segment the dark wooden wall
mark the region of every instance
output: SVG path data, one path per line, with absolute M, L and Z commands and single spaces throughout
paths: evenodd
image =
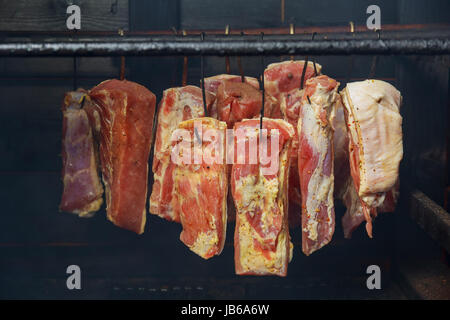
M 375 223 L 375 240 L 368 240 L 361 227 L 350 241 L 344 240 L 339 225 L 332 244 L 307 259 L 300 251 L 300 230 L 293 230 L 294 256 L 287 279 L 234 277 L 232 237 L 234 225 L 229 225 L 227 241 L 223 254 L 208 261 L 202 261 L 179 242 L 180 226 L 149 215 L 145 235 L 138 236 L 117 228 L 106 221 L 104 209 L 91 219 L 81 219 L 58 211 L 62 185 L 60 178 L 61 113 L 60 106 L 63 94 L 75 86 L 89 88 L 103 80 L 120 76 L 120 60 L 113 58 L 36 58 L 0 58 L 0 239 L 0 297 L 104 297 L 141 296 L 139 287 L 144 287 L 145 297 L 236 297 L 296 298 L 309 297 L 398 297 L 402 294 L 392 285 L 392 291 L 372 292 L 365 290 L 365 266 L 378 263 L 390 275 L 396 221 L 388 214 L 380 216 Z M 291 22 L 299 26 L 344 26 L 350 21 L 362 26 L 366 20 L 365 8 L 374 1 L 302 1 L 286 0 L 285 21 L 281 21 L 280 0 L 248 1 L 155 0 L 149 1 L 81 0 L 82 31 L 91 31 L 191 29 L 222 29 L 228 23 L 232 29 L 287 26 Z M 433 195 L 446 183 L 439 174 L 445 166 L 442 156 L 447 125 L 448 85 L 448 65 L 431 57 L 426 59 L 379 57 L 375 77 L 389 81 L 401 89 L 405 97 L 405 127 L 410 137 L 406 138 L 408 173 L 420 166 L 421 187 Z M 65 31 L 65 0 L 1 1 L 0 5 L 0 32 L 15 31 Z M 140 57 L 126 59 L 126 78 L 143 84 L 160 97 L 164 89 L 181 84 L 182 57 Z M 374 2 L 382 8 L 382 23 L 411 23 L 449 22 L 448 1 L 383 1 Z M 314 59 L 323 65 L 323 72 L 344 83 L 349 76 L 351 80 L 367 78 L 373 57 L 353 56 L 353 69 L 349 75 L 350 57 L 321 56 Z M 70 292 L 65 289 L 65 267 L 77 263 L 82 269 L 85 288 L 82 292 Z M 206 61 L 206 76 L 225 72 L 224 58 L 208 57 Z M 199 58 L 189 58 L 188 83 L 198 85 L 200 76 Z M 257 77 L 261 72 L 259 58 L 244 57 L 244 73 Z M 428 149 L 433 155 L 430 163 L 423 164 L 422 154 Z M 232 72 L 238 73 L 236 59 L 231 58 Z M 280 61 L 280 57 L 265 57 L 266 63 Z M 426 65 L 442 66 L 431 74 Z M 439 179 L 439 187 L 433 186 L 433 179 Z M 417 74 L 423 75 L 420 82 L 415 79 Z M 74 85 L 74 62 L 77 71 Z M 430 101 L 429 91 L 435 94 Z

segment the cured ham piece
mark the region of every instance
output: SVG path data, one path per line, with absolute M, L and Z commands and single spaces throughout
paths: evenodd
M 219 255 L 223 248 L 226 234 L 228 178 L 225 151 L 226 123 L 212 118 L 198 118 L 181 122 L 177 128 L 189 133 L 188 137 L 183 137 L 182 141 L 174 141 L 172 152 L 179 157 L 174 170 L 174 208 L 180 219 L 183 229 L 180 235 L 180 240 L 194 252 L 203 258 L 208 259 L 215 255 Z M 200 158 L 196 162 L 195 155 L 196 149 L 200 151 Z M 174 132 L 174 137 L 179 131 Z
M 393 188 L 398 178 L 399 164 L 403 156 L 402 133 L 402 118 L 399 112 L 401 101 L 401 93 L 390 84 L 379 80 L 367 80 L 358 82 L 349 83 L 341 93 L 342 98 L 345 108 L 345 115 L 349 139 L 349 152 L 351 173 L 356 190 L 360 199 L 366 223 L 367 234 L 372 238 L 372 218 L 376 216 L 378 207 L 384 202 L 386 193 Z
M 170 221 L 180 222 L 179 217 L 174 210 L 172 201 L 173 197 L 173 171 L 175 167 L 174 163 L 170 159 L 171 154 L 172 134 L 180 122 L 187 120 L 204 116 L 204 109 L 201 88 L 194 86 L 186 86 L 184 87 L 171 88 L 164 91 L 162 100 L 159 105 L 157 128 L 154 149 L 153 164 L 152 168 L 154 180 L 150 200 L 150 213 L 157 215 Z M 205 91 L 207 106 L 211 106 L 215 98 L 209 91 Z
M 252 164 L 250 152 L 246 152 L 245 156 L 236 152 L 237 158 L 232 168 L 231 181 L 231 187 L 236 210 L 236 222 L 234 239 L 235 255 L 235 269 L 237 275 L 271 275 L 286 276 L 288 264 L 292 256 L 293 245 L 290 240 L 288 221 L 288 201 L 287 196 L 289 161 L 289 156 L 294 130 L 292 126 L 283 120 L 263 118 L 263 129 L 267 129 L 268 138 L 267 150 L 271 150 L 269 163 L 263 161 Z M 260 119 L 255 119 L 241 121 L 235 124 L 236 146 L 238 151 L 241 144 L 249 151 L 249 141 L 255 141 L 260 145 Z M 272 150 L 271 137 L 278 137 L 278 150 Z
M 267 94 L 277 99 L 279 104 L 279 110 L 271 111 L 275 118 L 281 118 L 293 125 L 295 132 L 295 136 L 292 143 L 289 177 L 289 200 L 291 209 L 289 215 L 289 220 L 290 226 L 294 227 L 300 225 L 301 219 L 297 206 L 301 205 L 301 199 L 300 184 L 298 170 L 298 147 L 297 126 L 300 108 L 302 103 L 303 91 L 299 90 L 303 69 L 305 65 L 305 61 L 287 61 L 270 64 L 264 72 L 265 90 Z M 312 62 L 308 62 L 305 72 L 304 82 L 315 75 L 314 65 Z M 316 63 L 317 74 L 321 74 L 321 65 Z
M 283 94 L 287 93 L 295 89 L 299 89 L 302 73 L 306 61 L 300 60 L 302 61 L 285 61 L 271 64 L 265 69 L 264 73 L 265 91 L 270 95 L 280 100 Z M 314 76 L 315 74 L 314 66 L 312 62 L 308 62 L 308 64 L 305 73 L 304 81 Z M 322 69 L 321 65 L 316 63 L 317 74 L 320 75 Z
M 217 95 L 218 89 L 221 84 L 227 81 L 228 82 L 242 83 L 242 77 L 237 75 L 222 74 L 220 75 L 213 76 L 204 79 L 205 83 L 205 90 L 206 90 L 215 95 Z M 244 77 L 245 83 L 250 85 L 256 89 L 259 89 L 259 82 L 256 78 L 250 77 Z M 209 116 L 218 119 L 217 103 L 213 103 L 208 110 Z
M 113 79 L 102 82 L 90 91 L 90 97 L 96 102 L 98 114 L 100 115 L 100 156 L 103 180 L 106 192 L 107 218 L 116 225 L 139 234 L 143 234 L 146 218 L 146 209 L 148 166 L 148 160 L 152 137 L 152 125 L 154 116 L 156 96 L 144 87 L 136 83 L 125 80 L 121 81 Z
M 81 217 L 88 217 L 100 209 L 103 202 L 103 188 L 100 181 L 98 169 L 98 164 L 93 135 L 88 115 L 82 105 L 93 104 L 82 89 L 81 91 L 69 92 L 65 94 L 62 107 L 63 117 L 62 158 L 63 162 L 62 173 L 64 188 L 59 210 L 78 214 Z
M 298 166 L 299 170 L 302 202 L 302 249 L 305 254 L 309 255 L 327 244 L 331 241 L 335 227 L 334 198 L 334 173 L 333 130 L 332 125 L 335 114 L 335 106 L 338 99 L 338 82 L 324 75 L 323 75 L 309 79 L 306 83 L 304 95 L 298 123 L 299 147 Z
M 233 128 L 234 124 L 244 119 L 250 119 L 260 114 L 262 102 L 262 96 L 260 91 L 249 84 L 240 82 L 225 81 L 218 87 L 217 96 L 217 107 L 218 119 L 226 122 L 229 128 Z

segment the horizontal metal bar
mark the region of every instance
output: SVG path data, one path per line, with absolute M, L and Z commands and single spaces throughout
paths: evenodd
M 419 190 L 415 190 L 410 193 L 409 208 L 409 214 L 427 233 L 431 238 L 439 243 L 446 251 L 450 253 L 450 214 Z
M 315 40 L 311 41 L 311 34 L 281 35 L 267 35 L 263 42 L 259 36 L 251 35 L 242 36 L 236 35 L 208 35 L 203 42 L 196 36 L 174 36 L 162 35 L 158 36 L 88 37 L 58 37 L 36 40 L 5 37 L 0 42 L 0 56 L 119 56 L 130 55 L 134 56 L 151 55 L 251 55 L 320 55 L 377 54 L 381 55 L 396 54 L 436 55 L 450 54 L 450 29 L 427 31 L 408 30 L 392 32 L 382 32 L 378 40 L 378 34 L 374 32 L 323 34 L 316 35 Z

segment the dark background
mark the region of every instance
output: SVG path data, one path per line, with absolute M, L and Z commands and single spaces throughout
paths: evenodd
M 118 228 L 106 221 L 104 208 L 91 219 L 80 219 L 73 215 L 58 212 L 61 190 L 61 105 L 63 94 L 76 86 L 88 89 L 106 79 L 120 77 L 120 58 L 76 58 L 76 74 L 73 58 L 0 58 L 0 298 L 275 298 L 380 298 L 443 297 L 435 290 L 424 296 L 428 284 L 436 281 L 448 289 L 443 280 L 450 279 L 443 252 L 409 217 L 405 194 L 396 213 L 379 215 L 374 226 L 375 239 L 369 240 L 361 226 L 350 240 L 344 240 L 340 224 L 343 208 L 337 210 L 337 229 L 332 243 L 308 258 L 301 253 L 300 233 L 298 229 L 291 231 L 294 247 L 294 257 L 287 278 L 255 277 L 238 277 L 234 275 L 233 246 L 232 240 L 234 225 L 230 224 L 223 254 L 206 262 L 188 250 L 179 240 L 180 226 L 149 215 L 144 235 L 139 236 Z M 367 18 L 366 7 L 375 3 L 381 7 L 382 24 L 421 24 L 450 23 L 450 2 L 417 0 L 385 1 L 303 1 L 285 0 L 285 19 L 281 22 L 281 0 L 232 0 L 224 1 L 184 0 L 172 1 L 82 0 L 73 2 L 81 7 L 81 31 L 154 30 L 201 30 L 224 29 L 227 24 L 234 30 L 238 29 L 287 27 L 292 22 L 298 27 L 320 27 L 347 26 L 350 20 L 357 26 L 364 26 Z M 390 82 L 403 93 L 404 136 L 405 158 L 402 163 L 402 189 L 417 188 L 439 204 L 444 205 L 444 190 L 448 184 L 447 155 L 449 84 L 449 56 L 405 57 L 381 56 L 378 61 L 375 77 Z M 65 31 L 67 0 L 24 1 L 0 0 L 0 33 L 6 35 L 11 31 Z M 126 57 L 126 78 L 143 84 L 155 93 L 159 99 L 164 89 L 181 85 L 182 57 Z M 343 83 L 368 78 L 373 56 L 321 56 L 313 58 L 323 66 L 323 72 Z M 82 272 L 82 291 L 70 291 L 65 288 L 66 268 L 72 264 L 80 265 Z M 374 292 L 366 289 L 366 267 L 372 264 L 381 266 L 383 289 Z M 225 72 L 225 58 L 208 56 L 205 60 L 206 77 Z M 190 57 L 188 67 L 188 84 L 198 85 L 200 74 L 199 57 Z M 260 61 L 258 57 L 242 57 L 245 75 L 259 76 Z M 239 73 L 234 56 L 231 60 L 232 73 Z M 280 61 L 281 57 L 265 57 L 266 63 Z M 352 58 L 354 67 L 349 71 Z

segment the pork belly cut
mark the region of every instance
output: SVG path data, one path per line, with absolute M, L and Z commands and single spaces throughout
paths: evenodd
M 289 163 L 289 156 L 294 130 L 292 126 L 283 120 L 263 118 L 263 129 L 267 129 L 267 135 L 263 132 L 263 138 L 267 136 L 267 148 L 270 162 L 252 161 L 250 151 L 243 154 L 238 154 L 239 146 L 245 146 L 245 150 L 250 150 L 250 141 L 256 141 L 259 147 L 261 143 L 260 126 L 260 119 L 245 120 L 235 124 L 236 146 L 236 160 L 232 167 L 231 182 L 232 193 L 236 209 L 236 221 L 234 238 L 235 256 L 235 270 L 237 275 L 271 275 L 286 276 L 288 264 L 292 256 L 293 245 L 290 240 L 288 221 L 288 200 L 287 195 Z M 276 137 L 278 137 L 278 149 L 272 150 L 272 143 L 277 143 Z
M 309 79 L 306 83 L 303 100 L 299 116 L 298 127 L 299 144 L 298 153 L 298 163 L 302 203 L 302 249 L 305 254 L 309 255 L 327 244 L 331 241 L 335 227 L 334 196 L 334 172 L 333 129 L 332 124 L 334 120 L 336 104 L 339 98 L 338 89 L 339 83 L 327 76 L 323 75 Z
M 345 114 L 349 139 L 349 152 L 351 173 L 356 190 L 360 199 L 366 223 L 367 234 L 372 238 L 372 218 L 376 216 L 377 208 L 384 202 L 387 192 L 393 188 L 398 178 L 399 164 L 403 156 L 402 133 L 402 118 L 399 112 L 401 101 L 401 93 L 388 83 L 378 80 L 367 80 L 358 82 L 349 83 L 341 93 L 342 98 L 345 108 Z
M 218 89 L 221 84 L 226 81 L 238 83 L 242 83 L 242 77 L 237 75 L 221 74 L 214 76 L 205 78 L 205 89 L 211 93 L 215 96 L 217 95 Z M 256 78 L 250 77 L 244 77 L 244 83 L 248 84 L 256 89 L 259 89 L 259 82 Z M 208 116 L 218 119 L 217 102 L 211 104 L 210 108 L 208 108 Z
M 300 61 L 287 61 L 271 64 L 266 68 L 264 72 L 265 90 L 267 94 L 278 100 L 279 110 L 274 109 L 271 113 L 273 118 L 278 118 L 283 119 L 288 122 L 294 127 L 295 135 L 292 144 L 289 175 L 289 198 L 290 206 L 295 209 L 290 211 L 289 218 L 291 227 L 300 225 L 301 218 L 299 212 L 296 207 L 301 204 L 301 199 L 300 184 L 298 170 L 298 148 L 297 125 L 303 92 L 300 88 L 301 76 L 306 62 L 302 60 Z M 305 72 L 304 80 L 305 82 L 315 74 L 314 66 L 312 62 L 308 62 Z M 320 64 L 316 64 L 317 73 L 320 74 L 322 68 Z
M 102 82 L 90 91 L 90 96 L 96 103 L 100 121 L 100 147 L 99 151 L 102 169 L 102 175 L 106 193 L 107 216 L 109 220 L 119 227 L 141 234 L 143 233 L 146 219 L 146 205 L 148 177 L 148 160 L 152 137 L 152 125 L 154 116 L 156 96 L 145 87 L 130 81 L 121 81 L 113 79 Z
M 100 181 L 98 169 L 98 163 L 93 134 L 88 115 L 85 110 L 87 105 L 92 105 L 92 103 L 84 90 L 69 92 L 65 94 L 62 107 L 63 117 L 62 142 L 62 176 L 64 187 L 61 202 L 59 208 L 62 211 L 69 212 L 77 214 L 81 217 L 88 217 L 100 209 L 103 202 L 103 188 Z
M 175 165 L 170 159 L 172 146 L 171 138 L 179 123 L 183 121 L 204 116 L 204 109 L 201 88 L 194 86 L 186 86 L 167 89 L 163 93 L 163 97 L 159 104 L 157 128 L 154 149 L 153 164 L 152 168 L 154 180 L 150 200 L 150 213 L 157 215 L 170 221 L 180 222 L 179 217 L 175 212 L 172 204 L 173 195 L 173 172 Z M 205 91 L 207 106 L 211 106 L 216 98 L 209 91 Z
M 175 159 L 174 180 L 174 210 L 179 217 L 183 230 L 180 235 L 180 240 L 195 253 L 203 258 L 207 259 L 220 254 L 223 248 L 226 234 L 228 178 L 225 151 L 226 123 L 212 118 L 205 117 L 188 120 L 179 123 L 178 128 L 174 133 L 175 139 L 181 130 L 183 130 L 178 140 L 174 140 L 172 152 L 179 158 Z M 196 152 L 201 156 L 196 159 Z

